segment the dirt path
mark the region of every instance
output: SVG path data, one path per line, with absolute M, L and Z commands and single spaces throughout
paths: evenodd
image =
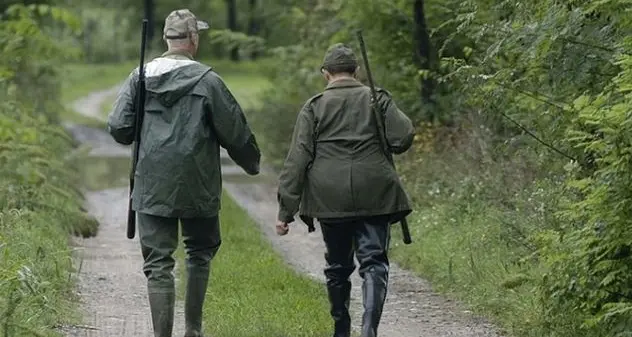
M 78 293 L 86 320 L 83 327 L 65 327 L 66 337 L 152 337 L 153 333 L 146 291 L 146 281 L 142 271 L 142 261 L 138 237 L 131 241 L 125 237 L 126 225 L 128 188 L 118 188 L 85 193 L 87 210 L 101 223 L 96 238 L 73 238 L 77 250 L 76 261 L 78 269 Z M 74 138 L 83 144 L 91 147 L 90 156 L 103 157 L 130 156 L 130 148 L 116 144 L 106 132 L 76 125 L 65 125 Z M 104 119 L 100 114 L 100 104 L 116 92 L 116 88 L 94 93 L 75 102 L 72 106 L 75 110 L 87 116 Z M 177 304 L 174 336 L 183 336 L 184 330 L 182 303 Z
M 92 318 L 86 323 L 100 329 L 70 336 L 136 336 L 140 337 L 151 336 L 144 277 L 141 272 L 142 261 L 137 241 L 131 241 L 125 238 L 124 226 L 127 203 L 127 189 L 115 189 L 87 194 L 88 209 L 101 221 L 100 233 L 94 238 L 80 241 L 84 261 L 80 276 L 80 292 L 87 312 Z M 428 283 L 392 264 L 391 269 L 390 287 L 381 325 L 380 337 L 495 337 L 499 336 L 488 323 L 471 315 L 457 304 L 433 293 Z M 223 157 L 224 186 L 227 192 L 261 225 L 261 229 L 290 265 L 320 281 L 324 281 L 323 271 L 324 265 L 324 245 L 319 231 L 308 235 L 306 228 L 300 221 L 292 227 L 290 233 L 283 237 L 275 236 L 274 229 L 277 208 L 275 190 L 277 176 L 268 169 L 257 177 L 246 176 L 228 159 Z M 75 138 L 94 146 L 93 155 L 129 155 L 129 149 L 117 145 L 104 132 L 83 127 L 69 126 Z M 96 93 L 76 102 L 74 106 L 77 111 L 90 117 L 99 112 L 101 102 L 117 91 L 112 89 Z M 354 326 L 360 324 L 361 302 L 361 281 L 356 271 L 353 276 L 352 306 Z

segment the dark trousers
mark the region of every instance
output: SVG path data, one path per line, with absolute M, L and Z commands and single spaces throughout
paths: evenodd
M 174 253 L 178 246 L 178 234 L 179 230 L 178 221 L 181 221 L 182 234 L 186 257 L 187 268 L 193 266 L 208 271 L 210 262 L 217 252 L 221 244 L 220 229 L 218 217 L 208 218 L 199 218 L 183 219 L 162 217 L 138 213 L 139 236 L 144 263 L 143 270 L 147 278 L 149 288 L 156 291 L 165 290 L 172 291 L 174 287 L 174 280 L 173 269 L 175 265 Z
M 355 269 L 354 254 L 359 263 L 359 273 L 363 280 L 363 295 L 364 311 L 362 329 L 362 337 L 377 337 L 377 331 L 387 291 L 389 271 L 388 248 L 390 240 L 390 225 L 387 217 L 381 216 L 360 219 L 338 220 L 333 221 L 321 220 L 322 232 L 326 247 L 325 257 L 327 264 L 325 271 L 328 292 L 331 305 L 331 314 L 334 321 L 335 332 L 334 337 L 348 337 L 350 333 L 349 300 L 351 287 L 350 276 Z
M 210 267 L 210 262 L 216 254 L 221 244 L 219 221 L 217 217 L 188 219 L 168 218 L 138 213 L 139 236 L 144 263 L 143 270 L 147 280 L 148 294 L 155 337 L 172 337 L 175 296 L 175 286 L 173 270 L 175 265 L 174 253 L 178 246 L 178 224 L 180 220 L 186 257 L 187 281 L 185 299 L 185 337 L 202 337 L 202 318 L 204 301 L 209 279 Z

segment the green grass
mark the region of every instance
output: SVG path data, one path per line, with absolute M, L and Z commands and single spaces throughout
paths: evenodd
M 127 63 L 103 64 L 71 64 L 65 65 L 63 69 L 62 100 L 65 104 L 85 96 L 95 91 L 107 89 L 117 84 L 122 82 L 137 65 L 133 62 L 125 62 Z
M 467 147 L 476 143 L 464 141 L 460 147 L 436 152 L 419 151 L 402 160 L 398 167 L 414 204 L 415 212 L 408 218 L 414 244 L 406 245 L 402 244 L 399 224 L 395 228 L 391 257 L 400 265 L 431 281 L 435 290 L 445 293 L 460 300 L 476 313 L 489 317 L 510 336 L 532 337 L 567 336 L 548 326 L 541 295 L 541 281 L 544 274 L 537 252 L 539 236 L 555 225 L 550 209 L 559 198 L 559 187 L 546 179 L 527 175 L 524 166 L 531 158 L 526 155 L 488 164 L 475 163 L 470 157 L 474 151 Z M 543 170 L 531 169 L 536 173 Z
M 75 111 L 68 105 L 74 101 L 89 94 L 94 91 L 107 89 L 121 82 L 125 79 L 135 66 L 134 62 L 127 62 L 120 64 L 69 64 L 64 66 L 62 70 L 62 102 L 68 107 L 59 113 L 62 120 L 71 120 L 77 123 L 101 129 L 105 128 L 105 122 L 103 121 L 81 115 Z
M 74 233 L 85 236 L 93 235 L 97 230 L 96 221 L 81 211 L 81 198 L 77 190 L 77 171 L 74 160 L 65 156 L 72 150 L 70 141 L 58 125 L 50 125 L 47 121 L 29 117 L 31 111 L 1 111 L 0 116 L 0 149 L 2 156 L 0 187 L 0 335 L 9 337 L 18 336 L 59 336 L 52 328 L 58 323 L 75 323 L 80 320 L 73 301 L 73 283 L 72 248 L 69 242 L 69 234 Z
M 282 259 L 261 234 L 256 223 L 224 192 L 220 217 L 222 236 L 222 246 L 212 263 L 211 279 L 206 299 L 204 315 L 205 334 L 216 337 L 330 337 L 332 331 L 327 298 L 324 286 L 295 272 Z M 186 277 L 183 263 L 179 272 L 183 281 Z M 184 283 L 180 283 L 181 296 L 184 291 Z M 180 249 L 179 254 L 181 258 L 183 254 Z

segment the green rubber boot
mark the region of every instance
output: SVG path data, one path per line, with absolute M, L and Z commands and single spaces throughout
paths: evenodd
M 174 321 L 175 292 L 166 291 L 153 291 L 149 290 L 148 295 L 154 332 L 154 337 L 172 337 Z
M 202 328 L 203 308 L 209 277 L 209 267 L 202 267 L 193 265 L 188 267 L 187 283 L 185 299 L 185 337 L 203 337 Z

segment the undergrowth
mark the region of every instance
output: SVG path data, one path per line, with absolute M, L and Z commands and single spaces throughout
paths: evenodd
M 58 123 L 61 106 L 57 65 L 63 60 L 73 57 L 73 49 L 53 39 L 42 30 L 36 16 L 56 23 L 59 30 L 62 26 L 72 31 L 78 26 L 72 14 L 59 8 L 45 5 L 33 6 L 16 5 L 9 7 L 0 24 L 0 45 L 7 54 L 0 61 L 0 177 L 0 282 L 0 335 L 4 337 L 59 336 L 54 327 L 60 324 L 75 322 L 78 317 L 72 302 L 73 288 L 70 234 L 89 237 L 97 231 L 97 223 L 82 211 L 77 181 L 77 169 L 73 142 Z

